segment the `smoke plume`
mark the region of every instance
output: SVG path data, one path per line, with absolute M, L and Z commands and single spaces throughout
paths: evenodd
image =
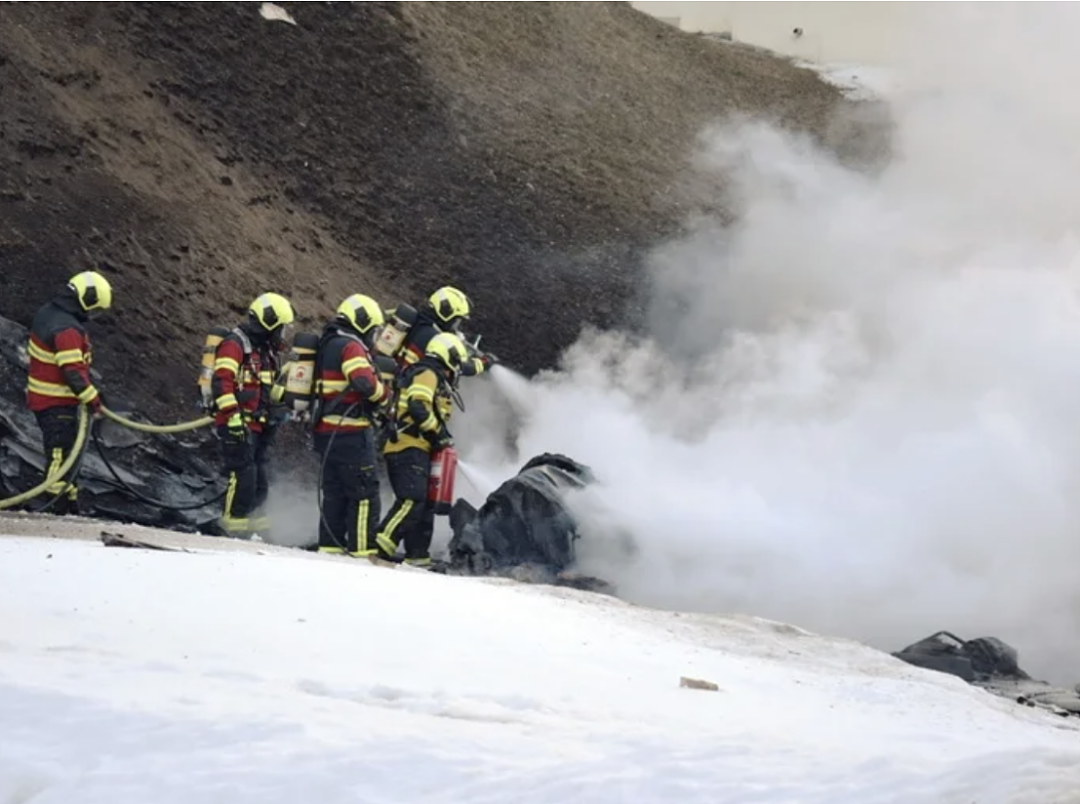
M 535 453 L 558 450 L 591 466 L 601 483 L 571 501 L 586 525 L 581 568 L 615 581 L 623 597 L 642 604 L 700 611 L 753 613 L 893 650 L 943 627 L 966 637 L 996 635 L 1020 648 L 1022 666 L 1053 681 L 1080 679 L 1080 239 L 1080 108 L 1059 87 L 1080 69 L 1080 8 L 1067 4 L 924 4 L 927 15 L 889 102 L 896 125 L 893 160 L 874 176 L 848 170 L 815 144 L 756 120 L 725 120 L 703 133 L 695 167 L 704 176 L 723 177 L 727 203 L 739 213 L 736 226 L 699 219 L 682 239 L 656 249 L 650 269 L 652 320 L 647 333 L 588 332 L 564 357 L 562 367 L 516 390 L 517 416 L 462 417 L 467 459 L 504 478 Z M 490 407 L 493 385 L 473 380 L 469 398 Z M 620 549 L 624 535 L 636 546 L 632 556 Z M 504 371 L 494 385 L 515 386 Z

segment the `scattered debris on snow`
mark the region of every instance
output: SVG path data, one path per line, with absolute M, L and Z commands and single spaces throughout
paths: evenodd
M 892 654 L 909 664 L 955 676 L 973 685 L 1026 706 L 1039 707 L 1063 716 L 1080 715 L 1080 691 L 1055 687 L 1046 682 L 1034 679 L 1019 667 L 1017 650 L 994 636 L 965 640 L 948 631 L 939 631 Z
M 719 686 L 715 683 L 704 680 L 691 678 L 683 676 L 681 677 L 679 687 L 684 688 L 711 691 L 719 691 Z

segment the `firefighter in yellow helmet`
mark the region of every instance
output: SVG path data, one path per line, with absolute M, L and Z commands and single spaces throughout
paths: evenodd
M 90 374 L 92 359 L 90 339 L 86 329 L 86 323 L 112 307 L 112 288 L 107 279 L 97 271 L 85 271 L 75 275 L 51 300 L 38 310 L 31 322 L 28 347 L 29 364 L 26 396 L 28 408 L 34 413 L 40 428 L 49 472 L 56 471 L 73 448 L 78 432 L 77 410 L 80 404 L 86 404 L 96 417 L 100 414 L 101 396 Z M 71 482 L 56 482 L 48 490 L 52 497 L 48 504 L 48 511 L 59 514 L 78 513 L 78 488 L 72 477 Z
M 464 292 L 453 286 L 443 286 L 434 292 L 417 311 L 416 320 L 405 339 L 401 353 L 401 366 L 413 365 L 425 355 L 428 343 L 438 333 L 453 333 L 461 335 L 461 326 L 470 318 L 472 310 L 471 302 Z M 468 353 L 460 369 L 460 376 L 474 376 L 488 369 L 495 361 L 494 356 L 474 350 L 462 339 Z
M 429 565 L 434 522 L 434 509 L 428 502 L 428 486 L 431 467 L 431 454 L 434 449 L 452 445 L 453 439 L 448 427 L 453 405 L 452 389 L 455 380 L 469 354 L 462 340 L 456 333 L 438 333 L 429 339 L 424 357 L 404 369 L 398 380 L 394 430 L 384 447 L 388 477 L 396 499 L 380 525 L 376 538 L 379 558 L 393 560 L 399 544 L 404 542 L 406 562 L 422 566 Z
M 341 302 L 335 317 L 323 330 L 316 352 L 315 387 L 318 398 L 313 420 L 314 445 L 322 460 L 320 517 L 318 546 L 320 552 L 372 555 L 376 552 L 375 535 L 381 512 L 376 454 L 375 417 L 390 398 L 390 389 L 380 378 L 371 352 L 375 336 L 384 322 L 383 312 L 377 301 L 367 295 L 353 294 Z
M 229 536 L 246 539 L 269 528 L 268 519 L 259 513 L 269 493 L 268 459 L 276 425 L 270 416 L 270 392 L 282 365 L 282 355 L 287 345 L 288 331 L 296 317 L 290 301 L 280 294 L 269 292 L 260 295 L 250 303 L 246 320 L 234 328 L 216 347 L 211 385 L 215 423 L 222 450 L 223 468 L 228 477 L 222 524 Z

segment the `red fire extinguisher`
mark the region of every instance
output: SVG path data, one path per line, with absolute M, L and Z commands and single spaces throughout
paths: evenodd
M 446 447 L 431 454 L 431 468 L 429 478 L 428 499 L 437 515 L 444 515 L 449 514 L 454 502 L 454 486 L 457 463 L 457 457 L 456 450 L 452 447 Z

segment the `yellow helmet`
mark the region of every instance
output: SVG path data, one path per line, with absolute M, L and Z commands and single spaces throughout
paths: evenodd
M 454 333 L 439 333 L 432 337 L 425 350 L 425 356 L 433 357 L 453 372 L 457 372 L 468 356 L 467 349 L 462 339 Z
M 385 322 L 384 312 L 378 302 L 369 296 L 361 294 L 352 294 L 342 301 L 337 310 L 338 317 L 343 319 L 355 330 L 362 335 L 367 333 L 373 328 L 383 326 Z
M 112 289 L 110 284 L 104 276 L 95 271 L 84 271 L 73 276 L 69 281 L 67 287 L 74 292 L 81 307 L 86 313 L 104 311 L 110 309 L 112 301 Z
M 433 293 L 428 300 L 436 318 L 445 324 L 451 324 L 460 319 L 468 319 L 471 312 L 471 305 L 467 296 L 457 288 L 450 286 L 444 286 Z
M 295 318 L 294 310 L 288 299 L 276 293 L 268 292 L 260 295 L 252 302 L 248 309 L 249 317 L 253 323 L 269 333 L 277 329 L 292 324 Z

